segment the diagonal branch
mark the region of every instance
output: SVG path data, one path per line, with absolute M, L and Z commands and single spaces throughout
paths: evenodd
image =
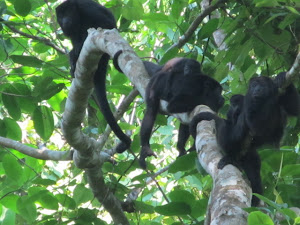
M 170 51 L 175 48 L 180 48 L 185 44 L 186 44 L 193 34 L 198 27 L 200 23 L 204 20 L 204 18 L 210 14 L 224 3 L 227 1 L 225 0 L 217 0 L 219 1 L 215 4 L 210 6 L 203 11 L 192 23 L 185 33 L 180 37 L 178 42 L 172 45 L 166 52 L 166 53 Z
M 58 52 L 63 53 L 61 54 L 66 54 L 66 52 L 58 47 L 58 46 L 55 45 L 52 40 L 45 38 L 32 35 L 29 34 L 21 31 L 17 29 L 13 26 L 7 23 L 5 23 L 5 27 L 6 25 L 10 30 L 23 36 L 40 42 L 44 43 L 44 44 L 49 46 L 53 48 Z
M 287 80 L 285 86 L 289 86 L 287 85 L 290 84 L 295 78 L 300 76 L 300 52 L 298 52 L 298 54 L 292 66 L 288 72 L 287 71 L 286 78 Z

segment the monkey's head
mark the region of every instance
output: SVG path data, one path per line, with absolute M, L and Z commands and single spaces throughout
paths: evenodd
M 56 13 L 57 21 L 59 24 L 64 34 L 68 37 L 70 37 L 75 34 L 77 29 L 78 31 L 78 27 L 80 23 L 80 16 L 78 12 L 79 12 L 77 8 L 78 7 L 76 1 L 70 0 L 68 0 L 56 7 Z
M 201 74 L 201 67 L 200 63 L 196 60 L 187 58 L 173 58 L 166 63 L 161 70 L 165 72 L 176 73 L 183 73 L 184 75 L 184 76 L 196 74 Z
M 224 105 L 225 100 L 223 96 L 222 95 L 222 87 L 217 81 L 213 80 L 214 81 L 212 85 L 211 86 L 212 89 L 208 92 L 207 97 L 205 101 L 206 103 L 213 111 L 218 112 L 220 108 Z
M 276 96 L 278 96 L 278 89 L 277 87 L 271 78 L 263 76 L 259 77 L 257 77 L 251 78 L 246 96 L 246 97 L 254 100 L 257 99 L 257 100 L 262 99 L 272 99 Z
M 203 104 L 209 106 L 213 111 L 218 112 L 218 111 L 223 105 L 225 101 L 224 97 L 222 95 L 222 87 L 219 82 L 210 77 L 205 75 L 200 75 L 202 76 L 196 76 L 202 81 L 200 82 L 199 80 L 198 84 L 201 84 L 198 89 L 199 93 L 196 95 L 201 96 L 199 99 L 199 104 Z

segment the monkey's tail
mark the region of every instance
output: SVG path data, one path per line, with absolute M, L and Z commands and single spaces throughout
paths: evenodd
M 131 139 L 126 135 L 123 132 L 117 123 L 109 106 L 106 93 L 106 78 L 107 66 L 110 58 L 108 54 L 103 54 L 98 64 L 98 67 L 95 73 L 94 80 L 95 90 L 97 98 L 99 103 L 100 109 L 104 117 L 111 128 L 116 135 L 122 142 L 118 145 L 116 149 L 119 153 L 123 152 L 130 147 L 131 141 Z

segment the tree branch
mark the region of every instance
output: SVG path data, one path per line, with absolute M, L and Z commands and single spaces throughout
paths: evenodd
M 300 71 L 300 52 L 298 52 L 298 54 L 292 66 L 288 72 L 287 71 L 286 78 L 286 82 L 284 86 L 285 87 L 286 87 L 297 77 L 299 77 Z
M 19 34 L 25 37 L 41 42 L 53 48 L 58 52 L 63 53 L 61 54 L 66 54 L 66 52 L 58 47 L 59 46 L 56 46 L 52 40 L 45 38 L 32 35 L 29 34 L 21 31 L 17 29 L 13 26 L 8 23 L 5 22 L 4 24 L 11 30 L 14 32 Z
M 180 37 L 178 42 L 172 45 L 166 52 L 166 53 L 170 51 L 175 48 L 180 48 L 185 44 L 186 44 L 200 24 L 206 16 L 207 16 L 215 10 L 221 5 L 227 1 L 225 0 L 217 0 L 219 1 L 215 4 L 207 8 L 200 14 L 198 16 L 192 23 L 185 33 Z
M 206 171 L 212 176 L 214 185 L 213 189 L 211 193 L 206 216 L 205 225 L 213 224 L 232 225 L 232 224 L 247 225 L 247 214 L 242 208 L 250 207 L 251 189 L 249 185 L 243 177 L 241 172 L 236 167 L 229 165 L 220 170 L 216 167 L 222 156 L 220 149 L 217 143 L 215 132 L 215 125 L 214 121 L 203 121 L 198 124 L 197 129 L 196 145 L 198 160 Z M 208 111 L 206 108 L 199 111 Z
M 13 140 L 6 138 L 0 136 L 0 144 L 1 146 L 14 149 L 24 154 L 37 159 L 46 160 L 63 161 L 67 161 L 72 160 L 73 152 L 74 151 L 55 151 L 47 149 L 39 149 L 33 148 Z
M 104 161 L 96 152 L 103 147 L 94 139 L 89 137 L 82 133 L 81 128 L 81 124 L 84 118 L 89 96 L 91 94 L 93 86 L 93 77 L 97 67 L 100 58 L 103 52 L 110 50 L 114 53 L 122 47 L 126 57 L 130 56 L 133 61 L 129 64 L 140 63 L 140 67 L 131 65 L 125 69 L 128 73 L 132 74 L 132 80 L 139 80 L 142 76 L 138 69 L 144 70 L 144 76 L 147 80 L 147 75 L 140 59 L 136 56 L 131 48 L 120 36 L 110 36 L 107 40 L 99 35 L 99 31 L 90 28 L 89 34 L 84 44 L 77 62 L 75 74 L 69 93 L 62 122 L 62 130 L 68 143 L 76 149 L 73 158 L 76 166 L 85 170 L 87 175 L 90 186 L 95 196 L 103 205 L 110 214 L 115 224 L 129 224 L 129 222 L 125 216 L 121 206 L 120 202 L 106 185 L 104 179 L 101 169 Z M 144 93 L 142 85 L 136 87 Z M 116 29 L 114 33 L 118 34 Z M 111 34 L 110 32 L 106 31 L 106 33 Z

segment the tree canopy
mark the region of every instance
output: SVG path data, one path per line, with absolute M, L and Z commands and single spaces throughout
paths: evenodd
M 176 116 L 158 115 L 151 141 L 151 147 L 159 157 L 146 159 L 149 171 L 140 170 L 137 159 L 140 149 L 139 132 L 145 109 L 144 92 L 148 79 L 138 58 L 162 64 L 175 57 L 196 58 L 201 64 L 203 72 L 220 82 L 223 88 L 223 95 L 226 101 L 219 113 L 220 117 L 226 117 L 230 97 L 235 94 L 245 94 L 251 78 L 257 76 L 273 76 L 283 71 L 290 71 L 291 80 L 299 90 L 299 78 L 300 0 L 294 0 L 217 0 L 213 1 L 155 0 L 98 1 L 111 10 L 117 21 L 120 38 L 128 45 L 135 54 L 131 60 L 138 62 L 129 67 L 120 64 L 126 76 L 117 71 L 111 62 L 106 81 L 107 95 L 120 126 L 133 140 L 130 150 L 120 154 L 114 154 L 114 148 L 119 141 L 110 130 L 93 96 L 90 83 L 81 83 L 71 79 L 68 53 L 72 48 L 70 41 L 64 36 L 56 20 L 55 9 L 61 2 L 52 0 L 5 0 L 0 2 L 0 209 L 2 224 L 151 224 L 205 224 L 213 214 L 209 210 L 211 192 L 215 183 L 206 166 L 200 163 L 194 151 L 177 159 L 176 146 L 179 122 Z M 266 203 L 261 208 L 245 208 L 241 215 L 248 224 L 300 224 L 300 163 L 299 159 L 300 127 L 299 118 L 290 118 L 279 150 L 266 146 L 259 151 L 262 162 L 261 175 L 263 180 L 264 194 L 258 197 Z M 80 132 L 80 143 L 74 144 L 68 133 L 77 121 Z M 92 46 L 93 35 L 103 36 L 92 29 L 85 44 Z M 83 64 L 87 67 L 94 61 L 91 53 Z M 78 77 L 93 77 L 92 70 Z M 86 89 L 79 88 L 81 84 L 88 85 Z M 87 97 L 80 100 L 77 95 Z M 189 145 L 194 144 L 191 137 Z M 112 47 L 118 47 L 119 42 Z

